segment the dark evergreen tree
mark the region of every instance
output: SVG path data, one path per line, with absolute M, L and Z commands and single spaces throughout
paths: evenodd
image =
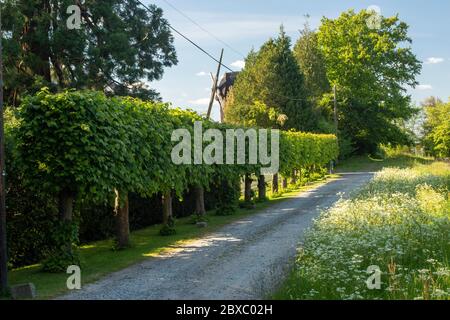
M 170 29 L 161 9 L 154 5 L 150 5 L 151 12 L 140 6 L 136 0 L 88 0 L 84 1 L 64 0 L 5 0 L 0 3 L 3 20 L 3 33 L 5 76 L 5 97 L 8 104 L 17 105 L 24 94 L 37 92 L 43 85 L 55 90 L 63 88 L 85 88 L 101 90 L 118 95 L 130 95 L 148 99 L 158 99 L 158 94 L 144 83 L 161 79 L 165 67 L 169 67 L 177 63 L 177 58 Z M 80 18 L 81 24 L 79 29 L 69 29 L 66 21 L 74 15 L 68 8 L 75 3 L 80 9 Z
M 234 86 L 232 92 L 233 99 L 226 107 L 228 112 L 233 112 L 229 109 L 245 106 L 249 106 L 249 108 L 258 101 L 271 108 L 275 108 L 276 113 L 287 115 L 287 120 L 283 127 L 288 129 L 309 130 L 314 126 L 314 120 L 312 114 L 310 105 L 307 101 L 304 86 L 304 78 L 291 49 L 291 41 L 284 31 L 282 26 L 279 35 L 276 39 L 271 39 L 264 44 L 258 52 L 252 51 L 248 56 L 244 70 L 240 73 Z

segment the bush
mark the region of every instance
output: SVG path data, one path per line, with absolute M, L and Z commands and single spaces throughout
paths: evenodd
M 161 228 L 160 233 L 161 236 L 171 236 L 176 234 L 175 225 L 175 219 L 172 217 L 171 216 L 168 222 L 168 223 Z
M 239 206 L 240 190 L 240 181 L 239 177 L 235 177 L 235 179 L 230 181 L 222 178 L 217 187 L 221 191 L 218 198 L 218 206 L 216 211 L 216 215 L 223 216 L 233 215 L 237 210 Z
M 69 223 L 61 221 L 57 221 L 51 233 L 50 239 L 53 247 L 48 256 L 44 261 L 42 265 L 42 270 L 46 272 L 56 273 L 65 272 L 69 266 L 74 265 L 80 266 L 80 260 L 77 247 L 78 243 L 78 223 Z

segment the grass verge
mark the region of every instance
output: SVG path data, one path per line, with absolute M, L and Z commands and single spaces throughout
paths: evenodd
M 408 299 L 441 300 L 450 300 L 450 165 L 442 162 L 429 163 L 427 159 L 416 160 L 410 157 L 389 161 L 401 168 L 387 168 L 376 174 L 375 179 L 351 200 L 342 200 L 329 210 L 323 213 L 307 233 L 293 270 L 285 283 L 272 298 L 278 299 L 313 299 L 338 300 L 367 299 L 400 300 Z M 370 266 L 376 266 L 380 273 L 380 288 L 369 289 L 367 282 L 373 273 L 368 273 Z M 350 169 L 355 167 L 350 163 Z M 423 160 L 426 164 L 420 164 Z
M 346 160 L 340 163 L 337 167 L 337 172 L 359 172 L 363 171 L 370 172 L 376 172 L 388 167 L 407 168 L 412 167 L 418 164 L 431 164 L 434 160 L 431 158 L 416 156 L 408 154 L 398 154 L 391 157 L 388 157 L 384 159 L 377 159 L 367 155 L 356 156 Z

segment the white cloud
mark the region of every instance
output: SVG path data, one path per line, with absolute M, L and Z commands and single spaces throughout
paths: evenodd
M 188 101 L 189 104 L 198 105 L 209 105 L 210 99 L 211 98 L 201 98 L 197 99 Z
M 433 89 L 432 85 L 424 84 L 423 85 L 419 85 L 416 87 L 417 89 L 422 91 L 431 90 Z
M 245 61 L 241 60 L 238 60 L 236 61 L 232 63 L 231 62 L 231 66 L 239 69 L 243 69 L 245 66 Z
M 428 58 L 425 62 L 425 64 L 438 64 L 444 62 L 445 60 L 444 58 L 436 57 L 432 57 Z
M 208 75 L 207 74 L 207 73 L 203 71 L 199 72 L 195 75 L 201 77 Z
M 252 39 L 260 37 L 267 38 L 278 34 L 280 25 L 283 24 L 287 33 L 298 36 L 298 30 L 301 29 L 307 19 L 301 14 L 279 15 L 273 14 L 241 14 L 222 12 L 194 11 L 187 12 L 187 14 L 198 22 L 203 27 L 220 39 L 226 41 L 234 46 L 237 41 L 242 40 L 248 41 L 250 37 Z M 186 20 L 178 15 L 175 15 L 168 20 L 173 21 L 173 24 L 179 26 L 192 40 L 199 41 L 203 44 L 208 43 L 215 43 L 218 42 L 205 32 L 199 32 L 199 28 L 191 23 L 187 23 Z M 321 16 L 309 18 L 312 29 L 320 25 Z M 176 34 L 175 37 L 184 43 L 185 40 Z

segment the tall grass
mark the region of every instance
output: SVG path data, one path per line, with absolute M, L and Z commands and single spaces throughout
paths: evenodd
M 411 169 L 386 169 L 376 174 L 375 178 L 358 194 L 349 200 L 341 200 L 331 209 L 323 213 L 314 226 L 306 235 L 304 247 L 300 250 L 294 271 L 283 289 L 277 294 L 275 298 L 300 299 L 450 299 L 450 203 L 449 199 L 450 179 L 450 165 L 443 163 L 434 163 L 430 165 L 417 165 Z M 382 272 L 382 282 L 381 289 L 370 290 L 366 283 L 370 275 L 367 271 L 369 266 L 378 266 Z

